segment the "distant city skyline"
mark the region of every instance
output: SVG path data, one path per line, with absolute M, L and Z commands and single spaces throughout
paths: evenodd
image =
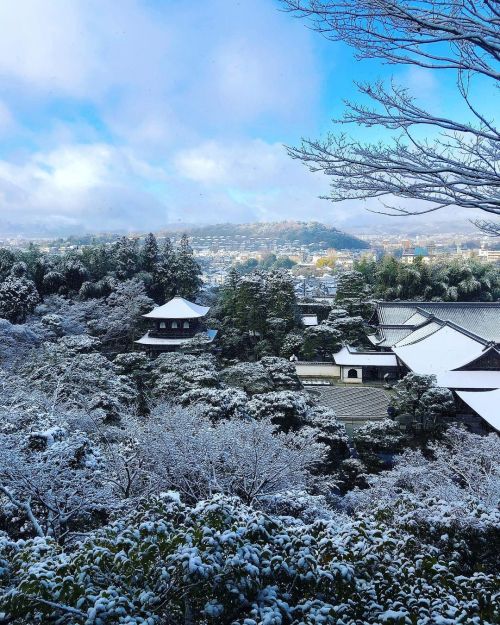
M 453 99 L 452 80 L 420 68 L 388 68 L 375 61 L 359 63 L 345 45 L 328 42 L 306 28 L 305 23 L 280 10 L 278 0 L 208 0 L 191 4 L 173 0 L 74 1 L 6 0 L 0 6 L 0 234 L 51 235 L 87 232 L 156 230 L 173 223 L 205 223 L 298 220 L 319 220 L 353 232 L 421 232 L 455 228 L 459 232 L 470 228 L 465 215 L 452 209 L 418 218 L 398 219 L 367 212 L 361 202 L 333 204 L 317 198 L 328 190 L 328 179 L 312 173 L 286 155 L 284 144 L 296 145 L 302 136 L 322 136 L 331 128 L 330 119 L 342 115 L 343 99 L 357 97 L 352 81 L 393 76 L 437 112 L 462 106 Z M 380 138 L 365 131 L 360 136 L 368 141 Z M 368 208 L 380 206 L 373 200 Z

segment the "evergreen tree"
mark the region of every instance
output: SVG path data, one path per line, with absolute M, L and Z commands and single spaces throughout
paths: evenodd
M 264 277 L 260 272 L 256 272 L 240 278 L 238 285 L 238 291 L 236 301 L 236 320 L 238 329 L 243 332 L 249 332 L 253 335 L 263 335 L 266 331 L 267 308 L 266 293 L 266 286 Z
M 0 317 L 4 318 L 13 323 L 24 323 L 28 314 L 32 312 L 40 299 L 35 283 L 27 278 L 27 267 L 25 263 L 20 262 L 13 265 L 10 275 L 0 285 Z
M 4 280 L 9 274 L 12 268 L 16 261 L 16 257 L 14 253 L 10 250 L 4 248 L 0 248 L 0 280 Z
M 149 233 L 146 237 L 140 254 L 140 265 L 142 270 L 148 272 L 153 273 L 159 258 L 159 248 L 156 237 L 153 233 Z
M 107 274 L 113 270 L 113 259 L 108 248 L 104 245 L 95 245 L 83 248 L 81 258 L 81 260 L 87 269 L 89 275 L 92 280 L 97 281 L 103 279 Z
M 86 280 L 88 276 L 88 272 L 82 262 L 78 259 L 69 257 L 63 265 L 63 272 L 66 284 L 69 289 L 76 292 L 79 291 L 82 285 Z
M 190 300 L 194 300 L 199 292 L 202 285 L 201 274 L 201 268 L 199 264 L 195 259 L 187 235 L 183 234 L 176 255 L 175 263 L 176 285 L 176 294 Z
M 115 256 L 116 274 L 119 279 L 124 280 L 132 278 L 139 268 L 139 258 L 138 243 L 137 239 L 130 239 L 123 235 L 118 241 L 115 248 Z
M 269 317 L 283 319 L 285 323 L 287 331 L 294 327 L 297 315 L 294 285 L 290 274 L 284 270 L 276 270 L 268 274 L 266 284 L 266 297 Z
M 177 290 L 176 277 L 176 254 L 172 244 L 171 239 L 167 237 L 161 246 L 153 274 L 153 282 L 154 286 L 151 294 L 156 301 L 162 304 L 169 300 L 176 295 Z

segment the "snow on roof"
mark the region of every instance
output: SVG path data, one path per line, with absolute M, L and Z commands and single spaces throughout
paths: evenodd
M 488 341 L 500 341 L 500 302 L 407 302 L 378 302 L 376 310 L 380 325 L 393 326 L 411 324 L 417 325 L 423 320 L 420 318 L 432 315 L 443 321 L 450 321 Z
M 457 393 L 461 399 L 481 417 L 486 421 L 494 428 L 498 431 L 500 431 L 500 389 L 480 392 L 457 391 Z
M 403 324 L 404 325 L 408 325 L 415 326 L 427 321 L 428 317 L 425 316 L 421 313 L 417 311 L 408 318 Z
M 407 345 L 397 344 L 393 346 L 393 352 L 413 371 L 417 373 L 430 374 L 452 370 L 465 365 L 479 357 L 484 351 L 484 344 L 448 325 L 443 325 L 440 329 L 417 341 Z
M 318 324 L 318 320 L 317 315 L 309 314 L 308 315 L 304 315 L 301 317 L 303 325 L 306 326 L 317 326 Z
M 205 316 L 209 310 L 209 307 L 201 306 L 191 302 L 179 296 L 176 296 L 165 304 L 155 308 L 150 312 L 144 315 L 145 318 L 154 319 L 188 319 L 199 318 Z
M 487 370 L 485 371 L 451 371 L 441 372 L 436 374 L 437 381 L 437 385 L 451 389 L 500 389 L 500 371 Z
M 400 347 L 414 343 L 430 335 L 439 330 L 442 326 L 442 324 L 435 322 L 430 322 L 425 325 L 420 327 L 413 331 L 408 335 L 396 343 L 395 346 Z
M 368 337 L 371 342 L 379 347 L 391 347 L 400 340 L 409 335 L 412 331 L 412 327 L 400 328 L 387 328 L 379 328 L 375 335 L 369 335 Z
M 149 331 L 146 334 L 135 342 L 136 344 L 154 346 L 176 346 L 181 345 L 191 340 L 194 337 L 178 338 L 165 338 L 153 337 L 149 336 Z M 206 333 L 203 333 L 208 342 L 212 342 L 217 334 L 217 330 L 207 330 Z
M 337 365 L 343 365 L 347 366 L 351 365 L 356 366 L 374 366 L 397 367 L 397 362 L 396 357 L 391 352 L 358 352 L 351 349 L 347 346 L 344 346 L 338 353 L 334 355 L 334 360 Z

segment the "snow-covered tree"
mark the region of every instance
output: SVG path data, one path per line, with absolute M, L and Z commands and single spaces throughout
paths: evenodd
M 26 277 L 26 265 L 23 263 L 17 263 L 13 265 L 10 275 L 0 284 L 0 317 L 8 320 L 13 323 L 23 323 L 27 317 L 34 309 L 40 300 L 40 297 L 34 283 Z
M 372 308 L 370 301 L 371 292 L 369 287 L 366 283 L 363 274 L 357 271 L 347 271 L 339 274 L 337 285 L 336 302 L 341 308 L 346 309 L 351 316 L 360 316 L 366 319 L 371 312 Z
M 430 429 L 444 426 L 455 415 L 455 406 L 452 393 L 447 388 L 436 387 L 436 376 L 413 373 L 409 373 L 394 386 L 394 393 L 391 397 L 391 405 L 394 409 L 399 421 L 409 424 L 417 424 L 424 429 Z
M 133 383 L 127 376 L 119 375 L 114 364 L 95 350 L 99 344 L 99 340 L 86 336 L 66 336 L 53 343 L 45 343 L 42 348 L 32 351 L 20 370 L 32 386 L 52 396 L 54 402 L 86 409 L 102 420 L 117 420 L 120 416 L 120 407 L 133 404 L 137 398 L 137 392 Z
M 194 257 L 193 252 L 186 234 L 184 234 L 181 239 L 179 246 L 176 252 L 175 263 L 175 270 L 176 292 L 175 294 L 190 300 L 194 300 L 198 294 L 202 285 L 201 276 L 201 267 Z
M 450 551 L 450 558 L 457 557 L 460 550 L 465 563 L 478 559 L 490 549 L 484 541 L 498 541 L 500 486 L 500 467 L 498 460 L 500 449 L 500 439 L 497 434 L 478 436 L 456 427 L 450 427 L 445 433 L 443 441 L 429 444 L 426 456 L 419 450 L 408 450 L 395 459 L 395 469 L 368 478 L 370 489 L 357 491 L 348 496 L 351 504 L 358 510 L 381 511 L 397 526 L 417 528 L 427 540 L 433 538 Z M 487 557 L 491 559 L 491 554 L 482 558 L 485 565 Z M 470 545 L 465 550 L 462 541 Z
M 263 497 L 297 486 L 303 488 L 307 482 L 308 470 L 312 465 L 320 460 L 323 449 L 311 433 L 297 434 L 276 433 L 274 426 L 267 420 L 230 419 L 215 423 L 199 411 L 181 410 L 160 405 L 151 415 L 141 440 L 145 453 L 150 460 L 150 470 L 162 489 L 171 488 L 180 492 L 189 500 L 194 502 L 217 493 L 240 496 L 245 503 L 251 503 Z
M 96 310 L 93 319 L 88 322 L 88 327 L 92 334 L 99 337 L 104 346 L 119 347 L 126 349 L 132 346 L 142 323 L 142 315 L 151 310 L 154 306 L 153 300 L 147 296 L 143 283 L 136 279 L 132 279 L 119 283 L 110 295 L 103 301 L 96 303 Z
M 139 253 L 138 240 L 122 236 L 117 242 L 114 249 L 114 258 L 115 270 L 117 277 L 121 280 L 126 280 L 132 278 L 139 269 Z
M 70 291 L 78 292 L 84 282 L 88 277 L 88 273 L 86 268 L 80 260 L 76 258 L 68 258 L 63 264 L 62 268 L 65 284 Z
M 337 330 L 325 324 L 307 327 L 304 332 L 304 341 L 302 349 L 302 353 L 306 359 L 313 359 L 319 357 L 324 360 L 331 360 L 334 354 L 340 350 L 342 346 L 341 338 L 341 333 Z
M 144 271 L 152 273 L 155 270 L 159 255 L 159 248 L 158 243 L 154 234 L 149 233 L 145 238 L 140 254 L 140 263 L 141 267 Z
M 111 491 L 102 477 L 103 463 L 99 449 L 81 432 L 69 432 L 57 425 L 42 431 L 32 431 L 27 435 L 22 432 L 0 433 L 0 495 L 3 505 L 3 524 L 11 524 L 10 531 L 14 534 L 12 525 L 16 525 L 19 535 L 44 537 L 49 536 L 60 542 L 64 541 L 70 532 L 98 525 L 106 519 Z M 29 527 L 23 528 L 25 522 Z
M 330 313 L 328 318 L 324 324 L 336 330 L 340 333 L 340 339 L 343 344 L 359 347 L 363 347 L 368 344 L 364 321 L 361 316 L 338 316 L 338 309 Z

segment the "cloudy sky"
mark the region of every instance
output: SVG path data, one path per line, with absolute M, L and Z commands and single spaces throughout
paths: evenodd
M 35 233 L 157 229 L 170 223 L 305 219 L 319 219 L 347 228 L 393 225 L 396 220 L 367 213 L 359 203 L 333 204 L 316 198 L 328 189 L 326 177 L 314 175 L 286 155 L 283 144 L 298 144 L 301 136 L 319 137 L 330 128 L 330 118 L 341 115 L 343 99 L 355 96 L 352 79 L 387 78 L 392 72 L 375 62 L 357 63 L 344 45 L 328 43 L 305 27 L 305 23 L 280 11 L 276 0 L 1 0 L 0 5 L 0 233 L 20 231 Z M 450 89 L 428 71 L 396 68 L 396 78 L 416 91 L 438 111 L 450 106 Z

